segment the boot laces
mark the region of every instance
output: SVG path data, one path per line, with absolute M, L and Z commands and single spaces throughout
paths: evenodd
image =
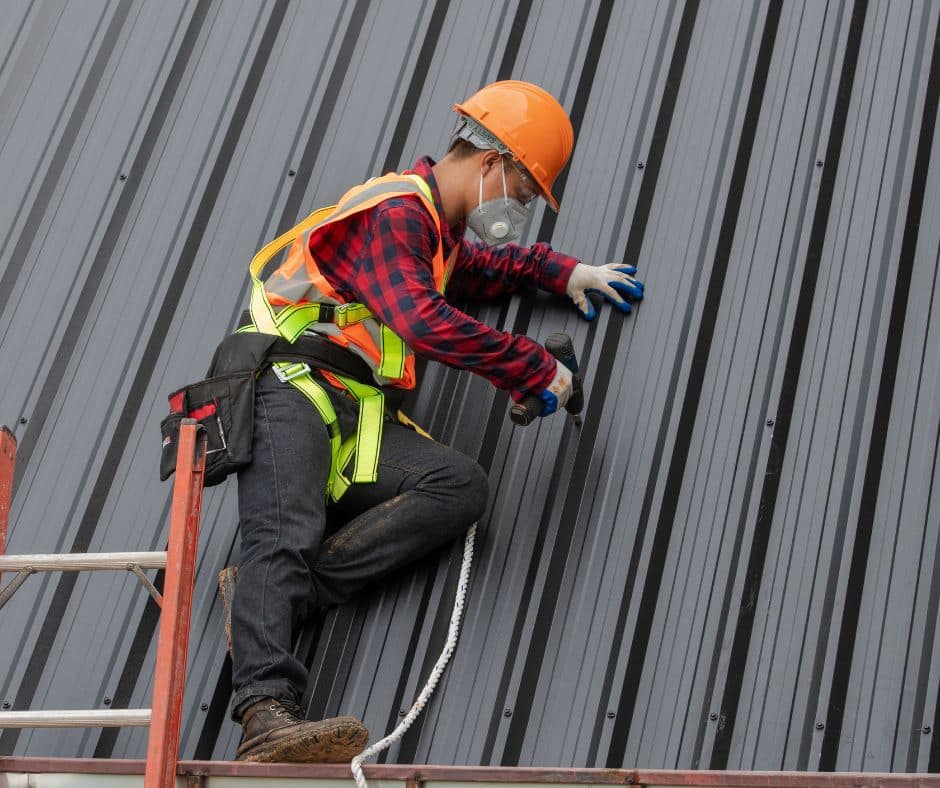
M 298 723 L 304 721 L 304 715 L 299 705 L 289 701 L 282 701 L 280 702 L 274 702 L 269 705 L 269 710 L 275 713 L 275 717 L 285 717 L 286 721 Z

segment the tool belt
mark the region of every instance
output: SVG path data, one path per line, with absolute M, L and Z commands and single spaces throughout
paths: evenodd
M 361 358 L 324 338 L 307 335 L 299 337 L 292 343 L 278 336 L 256 333 L 236 333 L 225 338 L 216 349 L 206 379 L 180 388 L 169 395 L 170 414 L 161 422 L 162 444 L 160 478 L 165 481 L 175 471 L 178 439 L 182 418 L 194 418 L 206 428 L 207 445 L 204 487 L 220 484 L 228 475 L 251 463 L 254 419 L 254 391 L 257 374 L 273 364 L 275 373 L 284 383 L 309 374 L 312 369 L 326 370 L 344 378 L 364 382 L 372 380 L 371 371 Z M 339 437 L 339 429 L 334 416 L 332 425 L 328 424 L 332 439 Z

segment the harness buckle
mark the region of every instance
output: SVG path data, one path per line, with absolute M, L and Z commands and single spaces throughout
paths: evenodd
M 292 364 L 286 365 L 273 364 L 273 370 L 278 379 L 283 383 L 287 383 L 296 378 L 311 372 L 311 368 L 308 364 L 301 362 L 296 362 Z

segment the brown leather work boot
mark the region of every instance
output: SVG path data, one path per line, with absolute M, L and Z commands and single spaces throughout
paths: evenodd
M 346 763 L 364 749 L 368 740 L 368 729 L 355 717 L 340 717 L 319 721 L 306 721 L 297 706 L 265 697 L 249 706 L 242 715 L 241 723 L 244 731 L 244 740 L 237 750 L 237 759 L 241 761 L 262 762 L 319 763 Z

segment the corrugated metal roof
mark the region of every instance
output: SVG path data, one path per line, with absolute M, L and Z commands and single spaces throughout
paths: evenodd
M 451 103 L 496 78 L 532 79 L 556 94 L 570 112 L 578 137 L 559 216 L 538 209 L 524 241 L 543 240 L 592 262 L 637 260 L 650 295 L 631 318 L 607 310 L 587 325 L 560 299 L 529 296 L 475 310 L 492 325 L 542 338 L 554 329 L 571 332 L 586 373 L 587 405 L 583 427 L 555 417 L 523 431 L 508 424 L 506 397 L 467 374 L 429 364 L 412 410 L 444 440 L 482 460 L 494 491 L 481 531 L 466 621 L 457 654 L 428 712 L 388 760 L 464 764 L 919 771 L 938 768 L 940 494 L 935 486 L 940 440 L 940 322 L 937 127 L 940 64 L 937 2 L 478 2 L 363 0 L 310 2 L 11 0 L 0 28 L 0 175 L 0 420 L 14 426 L 21 444 L 9 552 L 154 549 L 164 540 L 170 488 L 157 482 L 157 427 L 171 389 L 198 377 L 246 301 L 247 260 L 264 241 L 366 177 L 442 151 L 452 126 Z M 157 610 L 131 577 L 33 577 L 2 612 L 0 698 L 19 708 L 148 706 Z M 461 552 L 458 546 L 310 625 L 299 646 L 311 666 L 309 714 L 356 713 L 377 733 L 391 726 L 420 687 L 443 642 Z M 184 757 L 231 757 L 239 732 L 226 717 L 229 686 L 215 573 L 237 556 L 234 482 L 206 492 L 182 749 Z M 140 756 L 144 733 L 5 731 L 0 754 Z

